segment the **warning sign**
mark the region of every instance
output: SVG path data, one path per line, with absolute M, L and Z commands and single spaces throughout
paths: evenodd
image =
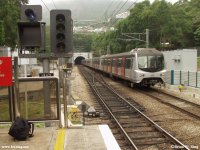
M 11 86 L 12 84 L 12 58 L 10 57 L 0 57 L 0 86 Z
M 80 110 L 76 107 L 78 106 L 73 106 L 69 108 L 68 117 L 68 118 L 73 124 L 77 124 L 81 122 Z

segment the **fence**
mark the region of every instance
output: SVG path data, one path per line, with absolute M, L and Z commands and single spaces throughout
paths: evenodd
M 172 71 L 167 71 L 165 78 L 165 82 L 172 85 L 177 85 L 184 84 L 184 85 L 193 87 L 200 88 L 200 72 L 196 72 L 184 71 L 174 70 L 170 70 Z
M 6 122 L 10 122 L 14 120 L 17 111 L 19 112 L 21 117 L 25 118 L 32 121 L 59 121 L 60 119 L 60 106 L 59 93 L 58 78 L 54 77 L 36 77 L 32 78 L 28 77 L 30 78 L 18 78 L 19 81 L 18 92 L 14 91 L 14 87 L 0 87 L 0 123 Z

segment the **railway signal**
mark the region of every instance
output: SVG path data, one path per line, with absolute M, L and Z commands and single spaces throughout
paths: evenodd
M 23 51 L 28 51 L 26 50 L 33 52 L 40 52 L 45 49 L 45 41 L 44 37 L 45 33 L 45 24 L 44 22 L 40 22 L 42 19 L 42 7 L 39 5 L 22 5 L 21 8 L 21 19 L 19 23 L 18 21 L 18 29 L 19 45 L 20 53 L 23 54 Z
M 50 15 L 50 23 L 51 41 L 51 48 L 53 53 L 58 54 L 71 54 L 72 52 L 72 34 L 73 34 L 72 30 L 73 24 L 72 26 L 71 11 L 69 10 L 51 10 Z

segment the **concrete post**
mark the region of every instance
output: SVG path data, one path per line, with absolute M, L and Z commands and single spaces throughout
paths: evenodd
M 14 93 L 14 106 L 15 114 L 15 118 L 20 116 L 20 111 L 19 113 L 20 107 L 19 109 L 20 104 L 19 99 L 19 89 L 18 74 L 18 57 L 14 57 L 14 72 L 15 84 L 14 88 L 15 86 Z
M 51 115 L 51 108 L 50 93 L 50 85 L 49 81 L 45 81 L 43 82 L 44 94 L 44 114 L 46 119 L 50 119 Z M 46 59 L 43 59 L 43 71 L 44 73 L 48 73 L 50 72 L 49 65 L 49 61 L 46 57 Z M 50 126 L 50 123 L 47 123 L 44 125 L 49 126 Z
M 146 48 L 149 48 L 149 29 L 146 29 Z

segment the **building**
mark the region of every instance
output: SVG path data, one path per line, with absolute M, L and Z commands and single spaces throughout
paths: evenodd
M 163 52 L 165 58 L 166 68 L 168 71 L 171 70 L 175 70 L 188 71 L 192 71 L 196 72 L 197 70 L 197 50 L 195 49 L 184 49 L 180 50 L 166 51 Z

